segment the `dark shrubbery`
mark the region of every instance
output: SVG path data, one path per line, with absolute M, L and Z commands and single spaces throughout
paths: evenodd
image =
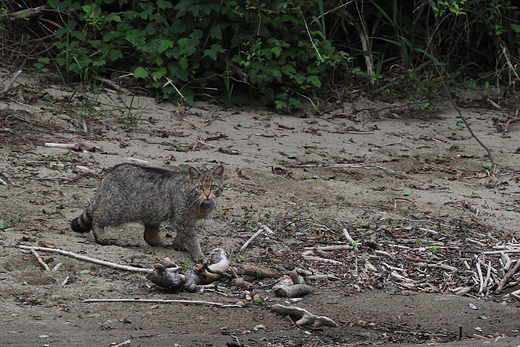
M 366 1 L 246 0 L 114 1 L 110 0 L 68 1 L 47 0 L 47 9 L 34 16 L 23 13 L 30 3 L 3 1 L 0 8 L 4 14 L 0 28 L 4 34 L 1 49 L 3 56 L 15 64 L 28 63 L 36 67 L 57 70 L 65 81 L 78 77 L 87 82 L 95 75 L 112 78 L 131 73 L 148 88 L 159 93 L 162 98 L 190 103 L 196 98 L 216 100 L 227 106 L 243 103 L 244 99 L 254 97 L 284 112 L 299 108 L 308 100 L 318 108 L 319 100 L 347 98 L 353 86 L 365 86 L 367 91 L 388 92 L 395 97 L 418 99 L 435 89 L 437 78 L 468 78 L 510 84 L 518 77 L 516 69 L 519 55 L 520 11 L 508 1 L 462 0 L 418 0 Z

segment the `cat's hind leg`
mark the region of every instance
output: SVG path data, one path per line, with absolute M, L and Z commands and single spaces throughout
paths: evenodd
M 152 246 L 157 247 L 166 247 L 170 244 L 160 236 L 160 226 L 156 225 L 145 225 L 144 238 L 147 243 Z
M 116 241 L 115 239 L 110 239 L 106 238 L 106 235 L 104 230 L 104 226 L 100 226 L 98 223 L 94 222 L 92 226 L 92 230 L 95 238 L 96 243 L 103 245 L 113 245 L 117 242 Z

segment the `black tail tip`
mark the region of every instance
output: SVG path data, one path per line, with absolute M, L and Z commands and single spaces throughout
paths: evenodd
M 87 225 L 86 223 L 82 222 L 81 217 L 79 217 L 72 220 L 70 225 L 72 230 L 75 232 L 81 233 L 85 233 L 90 231 L 91 229 L 91 225 Z

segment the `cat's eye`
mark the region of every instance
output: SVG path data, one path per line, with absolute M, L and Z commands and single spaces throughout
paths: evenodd
M 212 185 L 210 189 L 212 190 L 216 190 L 219 188 L 215 185 Z
M 202 190 L 200 191 L 204 190 L 204 187 L 202 185 L 198 185 L 200 186 L 197 186 L 197 190 Z

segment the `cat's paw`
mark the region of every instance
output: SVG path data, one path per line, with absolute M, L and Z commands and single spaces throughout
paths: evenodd
M 115 245 L 117 240 L 112 238 L 98 238 L 96 239 L 96 243 L 97 243 L 104 246 L 113 245 Z

